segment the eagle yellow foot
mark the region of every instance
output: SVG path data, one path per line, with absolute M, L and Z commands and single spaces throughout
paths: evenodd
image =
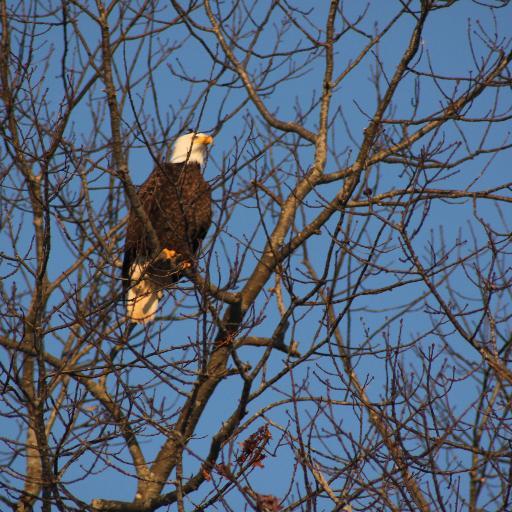
M 175 258 L 177 253 L 176 252 L 175 250 L 164 248 L 161 252 L 161 256 L 166 259 L 171 259 Z
M 190 262 L 186 261 L 181 263 L 181 269 L 184 270 L 190 269 L 192 266 L 192 264 Z

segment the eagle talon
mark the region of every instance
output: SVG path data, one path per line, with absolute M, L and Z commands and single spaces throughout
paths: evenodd
M 176 252 L 175 250 L 165 248 L 161 251 L 161 255 L 166 259 L 171 259 L 175 258 L 177 253 Z
M 190 262 L 186 261 L 181 264 L 182 269 L 184 270 L 188 269 L 192 267 L 192 264 Z

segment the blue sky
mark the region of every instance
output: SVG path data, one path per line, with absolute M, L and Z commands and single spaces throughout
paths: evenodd
M 227 90 L 233 73 L 225 72 L 207 96 L 203 84 L 218 72 L 221 65 L 211 66 L 207 51 L 180 24 L 161 33 L 163 63 L 153 75 L 154 84 L 145 79 L 133 87 L 131 99 L 126 97 L 122 114 L 132 181 L 141 184 L 154 166 L 146 140 L 159 139 L 150 149 L 157 155 L 188 125 L 206 132 L 218 131 L 204 175 L 214 182 L 220 175 L 232 177 L 235 192 L 248 180 L 264 175 L 273 164 L 279 169 L 278 180 L 283 190 L 289 190 L 312 163 L 312 148 L 304 145 L 294 153 L 281 144 L 251 160 L 264 143 L 265 125 L 251 102 L 220 126 L 216 125 L 219 111 L 228 112 L 245 100 L 245 90 L 238 85 Z M 476 2 L 460 0 L 448 9 L 431 14 L 421 41 L 421 61 L 416 68 L 428 74 L 430 63 L 435 74 L 463 78 L 475 74 L 472 50 L 479 62 L 486 50 L 480 26 L 506 40 L 511 38 L 512 4 L 490 12 Z M 424 285 L 413 284 L 393 292 L 360 298 L 353 302 L 351 315 L 344 318 L 340 328 L 354 346 L 404 344 L 430 330 L 435 315 L 422 303 L 403 317 L 403 322 L 385 323 L 402 306 L 424 292 Z M 370 53 L 335 91 L 332 106 L 331 144 L 340 158 L 329 157 L 326 172 L 336 172 L 341 164 L 352 163 L 377 100 L 371 77 L 377 65 Z M 98 84 L 77 108 L 67 136 L 79 147 L 83 145 L 88 184 L 98 227 L 105 233 L 110 225 L 100 226 L 110 175 L 102 169 L 111 163 L 106 148 L 110 135 L 103 88 Z M 233 262 L 246 237 L 257 231 L 241 275 L 246 279 L 265 244 L 265 235 L 254 198 L 231 199 L 228 204 L 235 211 L 212 249 L 220 267 L 210 266 L 211 278 L 225 284 L 229 276 L 227 261 Z M 470 201 L 435 201 L 414 242 L 417 252 L 427 260 L 431 236 L 439 243 L 441 231 L 448 246 L 460 244 L 464 253 L 474 237 L 482 245 L 486 227 L 475 222 L 474 206 Z M 298 109 L 305 109 L 319 94 L 324 64 L 322 54 L 317 54 L 296 78 L 276 83 L 263 98 L 268 109 L 284 120 L 295 120 Z M 511 150 L 496 155 L 484 155 L 461 165 L 439 186 L 479 190 L 509 181 Z M 189 446 L 203 457 L 213 433 L 234 408 L 241 381 L 233 376 L 220 384 L 198 427 L 197 438 Z M 272 446 L 277 456 L 267 458 L 264 470 L 255 469 L 250 480 L 261 493 L 283 496 L 289 486 L 293 459 L 286 447 L 278 448 L 279 429 L 274 426 Z M 134 493 L 135 481 L 111 469 L 69 486 L 84 500 L 100 497 L 125 499 Z M 64 91 L 58 78 L 63 36 L 55 26 L 39 38 L 47 42 L 39 49 L 43 55 L 52 44 L 55 57 L 47 66 L 33 62 L 34 73 L 48 91 L 50 105 L 56 113 Z M 409 16 L 390 30 L 378 45 L 383 90 L 409 40 L 414 21 Z M 326 335 L 321 326 L 322 312 L 304 308 L 296 313 L 294 330 L 287 334 L 300 342 L 299 350 L 307 350 L 315 336 Z M 335 368 L 335 361 L 318 355 L 292 373 L 295 380 L 309 380 L 312 393 L 326 393 L 321 383 Z M 361 355 L 358 368 L 361 381 L 368 380 L 368 395 L 377 401 L 384 395 L 385 365 L 378 357 Z M 409 170 L 400 164 L 386 164 L 368 174 L 368 184 L 379 193 L 405 185 Z M 197 338 L 192 321 L 175 322 L 166 332 L 162 321 L 148 328 L 153 343 L 162 335 L 162 346 L 168 348 L 188 337 Z M 398 10 L 400 2 L 380 0 L 369 4 L 366 19 L 359 28 L 371 33 L 386 25 Z M 147 48 L 136 54 L 134 41 L 120 48 L 116 61 L 121 78 L 127 67 L 134 65 L 133 81 L 147 72 Z M 418 118 L 439 111 L 447 102 L 434 82 L 422 78 Z M 50 279 L 59 275 L 75 258 L 55 226 L 49 270 Z M 356 57 L 366 41 L 362 35 L 349 34 L 336 47 L 334 76 Z M 280 318 L 273 298 L 267 306 L 264 293 L 256 303 L 255 313 L 263 318 L 251 335 L 269 336 Z M 312 262 L 320 272 L 338 217 L 333 217 L 320 234 L 308 242 Z M 411 96 L 416 84 L 410 74 L 399 87 L 390 118 L 408 118 L 412 113 Z M 382 224 L 376 217 L 370 220 L 351 212 L 352 235 L 370 245 Z M 475 270 L 460 267 L 453 272 L 452 285 L 468 304 L 479 300 L 478 289 L 468 279 L 468 273 Z M 506 233 L 510 206 L 503 206 L 503 220 L 494 205 L 478 201 L 476 212 L 496 229 Z M 298 66 L 309 54 L 298 51 L 308 45 L 301 33 L 292 27 L 280 43 L 279 51 L 294 50 L 293 61 Z M 311 220 L 325 201 L 332 198 L 340 186 L 339 182 L 320 187 L 319 195 L 308 198 L 305 219 Z M 272 393 L 267 393 L 250 405 L 249 415 L 273 399 L 291 395 L 291 376 L 283 377 Z M 448 395 L 459 398 L 458 412 L 473 400 L 474 383 L 470 379 L 453 385 Z M 277 12 L 254 51 L 271 52 L 280 21 Z M 337 414 L 341 428 L 357 437 L 360 423 L 348 407 L 340 407 Z M 509 140 L 509 125 L 502 123 L 490 129 L 483 146 L 492 147 Z M 311 23 L 323 23 L 326 2 L 301 2 Z M 494 102 L 493 90 L 482 95 L 470 110 L 472 117 L 483 116 Z M 463 126 L 471 151 L 480 143 L 485 127 L 477 123 Z M 30 250 L 32 235 L 27 216 L 14 219 L 24 228 L 16 251 Z M 398 243 L 381 257 L 379 264 L 404 269 Z M 294 429 L 290 409 L 283 407 L 268 414 L 271 421 Z M 396 276 L 378 274 L 365 280 L 365 289 L 385 287 Z M 280 371 L 287 362 L 283 353 L 273 353 L 267 367 L 268 376 Z M 78 22 L 93 44 L 99 36 L 97 27 L 82 14 Z M 438 141 L 460 141 L 460 134 L 452 123 L 436 135 Z M 178 112 L 169 134 L 162 134 L 155 119 Z M 133 370 L 125 382 L 144 386 L 150 378 L 146 370 Z M 74 312 L 70 304 L 50 321 L 66 337 L 65 314 Z M 464 88 L 468 82 L 438 79 L 446 94 Z M 352 21 L 366 8 L 360 2 L 343 2 Z M 434 331 L 423 338 L 421 346 L 442 352 Z M 99 130 L 91 133 L 90 105 L 99 104 Z M 148 457 L 157 450 L 162 437 L 149 437 L 143 446 Z M 262 351 L 246 348 L 239 355 L 250 364 L 256 362 Z M 506 111 L 510 104 L 510 90 L 505 90 L 497 99 L 498 111 Z M 289 261 L 292 275 L 300 278 L 302 254 L 298 254 Z M 290 56 L 276 59 L 275 77 L 284 73 L 290 63 Z M 415 354 L 407 352 L 403 365 L 420 375 Z M 476 356 L 454 335 L 453 347 L 471 359 Z M 265 61 L 252 58 L 248 67 L 256 80 Z M 176 15 L 168 4 L 157 16 L 165 22 Z M 190 351 L 172 350 L 168 357 L 178 360 L 192 356 Z M 309 130 L 316 130 L 316 108 L 304 123 Z M 202 34 L 211 53 L 219 51 L 211 35 Z M 147 123 L 141 133 L 135 123 L 134 108 Z M 186 475 L 198 469 L 194 455 L 185 464 Z M 58 353 L 62 346 L 49 335 L 48 351 Z M 260 2 L 250 15 L 262 17 L 268 2 Z M 171 402 L 176 398 L 163 386 L 155 392 Z M 6 283 L 24 286 L 19 273 L 6 278 Z M 83 185 L 75 178 L 68 187 L 78 193 Z M 96 276 L 96 257 L 84 271 Z M 179 293 L 166 302 L 165 311 L 170 312 Z M 64 177 L 66 160 L 61 156 L 63 171 L 55 174 L 55 181 Z M 305 293 L 309 285 L 295 283 L 295 292 Z M 452 157 L 455 161 L 466 152 L 463 144 Z M 262 424 L 259 420 L 242 435 L 242 439 Z M 270 230 L 275 220 L 269 213 L 264 220 Z M 193 16 L 200 23 L 207 23 L 201 11 Z M 90 155 L 84 150 L 91 141 L 96 150 Z M 66 284 L 71 290 L 77 279 L 74 274 Z M 436 370 L 444 368 L 441 358 L 433 363 Z M 213 195 L 219 203 L 223 190 L 218 188 Z M 315 410 L 304 405 L 303 418 Z M 132 354 L 125 352 L 122 360 L 129 363 Z M 361 258 L 366 252 L 361 245 L 356 250 Z M 127 213 L 120 203 L 119 220 Z M 79 460 L 71 475 L 81 472 Z M 184 74 L 195 79 L 194 85 L 183 78 Z M 468 47 L 468 33 L 473 40 L 473 49 Z M 199 494 L 211 492 L 208 483 Z M 227 18 L 226 27 L 238 20 Z M 427 143 L 420 140 L 414 150 Z M 3 245 L 8 234 L 0 234 Z M 154 85 L 155 96 L 147 92 Z M 413 217 L 412 224 L 420 218 L 419 213 Z M 121 303 L 115 311 L 122 314 Z M 193 306 L 193 298 L 184 303 Z M 136 340 L 143 342 L 144 332 Z

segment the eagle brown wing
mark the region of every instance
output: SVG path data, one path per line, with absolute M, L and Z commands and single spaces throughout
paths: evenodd
M 212 215 L 210 187 L 203 177 L 198 163 L 178 164 L 166 163 L 156 167 L 139 191 L 139 197 L 160 242 L 160 250 L 165 249 L 174 250 L 181 261 L 193 260 L 211 224 Z M 142 263 L 149 262 L 152 258 L 150 241 L 146 228 L 133 211 L 129 215 L 122 272 L 123 281 L 125 289 L 130 286 L 130 270 L 134 262 Z M 174 281 L 178 280 L 182 275 L 177 274 Z

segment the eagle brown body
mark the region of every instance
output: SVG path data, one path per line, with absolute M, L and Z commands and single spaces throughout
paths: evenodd
M 156 167 L 139 191 L 140 202 L 150 221 L 160 243 L 160 254 L 155 257 L 146 227 L 132 210 L 129 215 L 122 272 L 124 286 L 127 297 L 127 315 L 133 322 L 145 322 L 153 320 L 164 288 L 170 286 L 182 277 L 185 269 L 192 265 L 202 242 L 211 224 L 212 216 L 210 187 L 202 176 L 200 161 L 187 161 L 178 163 L 164 163 Z
M 155 169 L 140 189 L 139 196 L 141 202 L 161 244 L 160 249 L 174 250 L 177 254 L 176 263 L 188 262 L 193 259 L 210 226 L 212 217 L 210 187 L 203 178 L 200 167 L 197 163 L 183 164 L 165 163 Z M 138 259 L 150 261 L 152 256 L 151 245 L 146 229 L 135 213 L 131 211 L 128 222 L 123 267 L 123 276 L 128 284 L 130 267 Z M 161 258 L 154 260 L 153 265 L 161 265 Z M 177 274 L 175 281 L 180 278 Z

